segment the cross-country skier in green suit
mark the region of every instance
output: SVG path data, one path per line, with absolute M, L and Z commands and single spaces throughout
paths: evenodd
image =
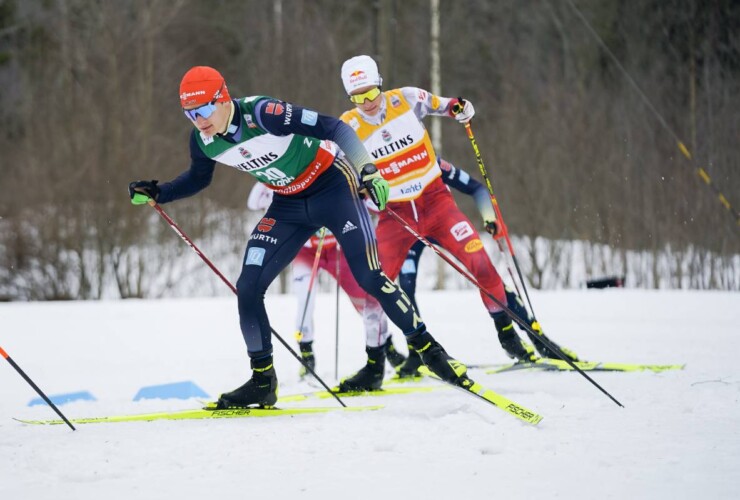
M 278 385 L 274 367 L 270 323 L 265 309 L 264 296 L 270 284 L 295 257 L 308 238 L 322 226 L 331 230 L 343 248 L 352 273 L 361 287 L 378 300 L 390 320 L 397 325 L 431 371 L 446 381 L 460 385 L 469 384 L 464 365 L 451 358 L 430 334 L 408 298 L 381 270 L 374 229 L 359 192 L 363 188 L 381 210 L 385 208 L 389 193 L 388 184 L 380 174 L 353 129 L 341 121 L 306 108 L 265 96 L 231 99 L 224 78 L 213 68 L 200 66 L 189 69 L 180 83 L 180 101 L 185 115 L 194 127 L 190 137 L 191 167 L 171 182 L 136 181 L 129 184 L 129 194 L 133 204 L 145 204 L 151 199 L 163 204 L 194 195 L 209 185 L 217 162 L 251 174 L 274 191 L 273 200 L 264 217 L 251 232 L 237 286 L 240 325 L 251 363 L 252 377 L 240 387 L 219 397 L 218 408 L 275 405 Z

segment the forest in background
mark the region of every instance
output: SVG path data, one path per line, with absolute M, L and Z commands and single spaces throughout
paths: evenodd
M 178 107 L 179 78 L 193 65 L 211 65 L 223 72 L 232 96 L 269 95 L 337 116 L 350 107 L 338 75 L 343 60 L 361 53 L 376 57 L 387 89 L 409 85 L 430 89 L 432 1 L 426 0 L 376 0 L 369 2 L 330 0 L 98 0 L 0 0 L 0 158 L 0 300 L 87 299 L 168 295 L 183 277 L 182 255 L 189 251 L 149 207 L 132 207 L 127 196 L 127 183 L 137 179 L 170 180 L 188 167 L 188 124 Z M 729 0 L 590 0 L 521 0 L 517 1 L 440 0 L 441 95 L 466 97 L 476 105 L 475 135 L 505 219 L 524 262 L 524 274 L 533 287 L 575 286 L 568 278 L 575 244 L 587 262 L 586 277 L 615 273 L 634 277 L 628 286 L 659 287 L 665 272 L 671 287 L 740 290 L 740 225 L 695 173 L 700 165 L 737 211 L 740 196 L 740 2 Z M 231 168 L 219 167 L 212 185 L 198 196 L 164 207 L 217 264 L 225 261 L 234 281 L 254 216 L 246 212 L 246 198 L 254 179 Z M 442 156 L 482 180 L 466 132 L 453 120 L 441 119 Z M 618 59 L 627 76 L 592 35 L 578 11 Z M 456 197 L 472 221 L 480 221 L 471 199 Z M 670 130 L 689 148 L 695 163 L 687 162 Z M 648 103 L 628 80 L 638 84 Z M 436 284 L 444 288 L 444 273 Z

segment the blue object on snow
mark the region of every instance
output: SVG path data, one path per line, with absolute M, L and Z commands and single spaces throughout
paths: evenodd
M 187 399 L 195 397 L 210 397 L 201 388 L 191 381 L 180 382 L 142 387 L 135 396 L 133 400 L 136 401 L 143 399 Z
M 56 405 L 62 405 L 71 402 L 81 400 L 96 401 L 96 398 L 88 391 L 80 391 L 80 392 L 61 394 L 48 396 L 51 401 Z M 48 404 L 40 397 L 31 400 L 28 404 L 28 406 L 44 405 Z

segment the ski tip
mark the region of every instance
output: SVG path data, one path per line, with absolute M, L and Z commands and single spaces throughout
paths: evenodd
M 18 418 L 12 417 L 12 419 L 18 422 L 26 424 L 39 424 L 46 425 L 47 423 L 48 422 L 42 421 L 37 421 L 20 419 Z
M 506 411 L 510 413 L 514 416 L 525 422 L 535 426 L 539 424 L 544 418 L 543 416 L 536 413 L 532 411 L 513 402 L 509 402 L 504 409 Z
M 57 425 L 66 424 L 66 422 L 62 420 L 29 420 L 12 417 L 12 419 L 18 422 L 29 425 Z M 76 430 L 72 425 L 72 430 Z

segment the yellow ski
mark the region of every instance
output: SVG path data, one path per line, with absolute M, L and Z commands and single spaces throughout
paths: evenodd
M 544 417 L 516 403 L 502 395 L 470 379 L 465 379 L 461 385 L 457 385 L 446 382 L 445 383 L 450 386 L 469 393 L 491 404 L 523 421 L 536 426 Z M 425 366 L 421 366 L 418 372 L 436 379 L 442 381 Z
M 250 417 L 269 417 L 290 416 L 312 414 L 320 414 L 332 412 L 346 412 L 369 411 L 381 409 L 382 405 L 374 406 L 342 407 L 271 408 L 239 408 L 220 410 L 201 409 L 131 415 L 125 415 L 72 419 L 71 422 L 78 424 L 133 422 L 163 420 L 189 420 L 243 418 Z M 21 422 L 28 424 L 52 425 L 63 424 L 64 420 L 29 420 L 15 419 Z
M 574 363 L 583 371 L 603 371 L 626 372 L 651 371 L 655 373 L 674 370 L 684 370 L 685 364 L 664 365 L 648 364 L 614 363 L 580 361 Z M 566 361 L 548 358 L 542 358 L 534 362 L 520 362 L 492 367 L 484 373 L 494 374 L 512 371 L 527 370 L 556 371 L 575 371 Z M 480 365 L 478 367 L 485 367 Z

